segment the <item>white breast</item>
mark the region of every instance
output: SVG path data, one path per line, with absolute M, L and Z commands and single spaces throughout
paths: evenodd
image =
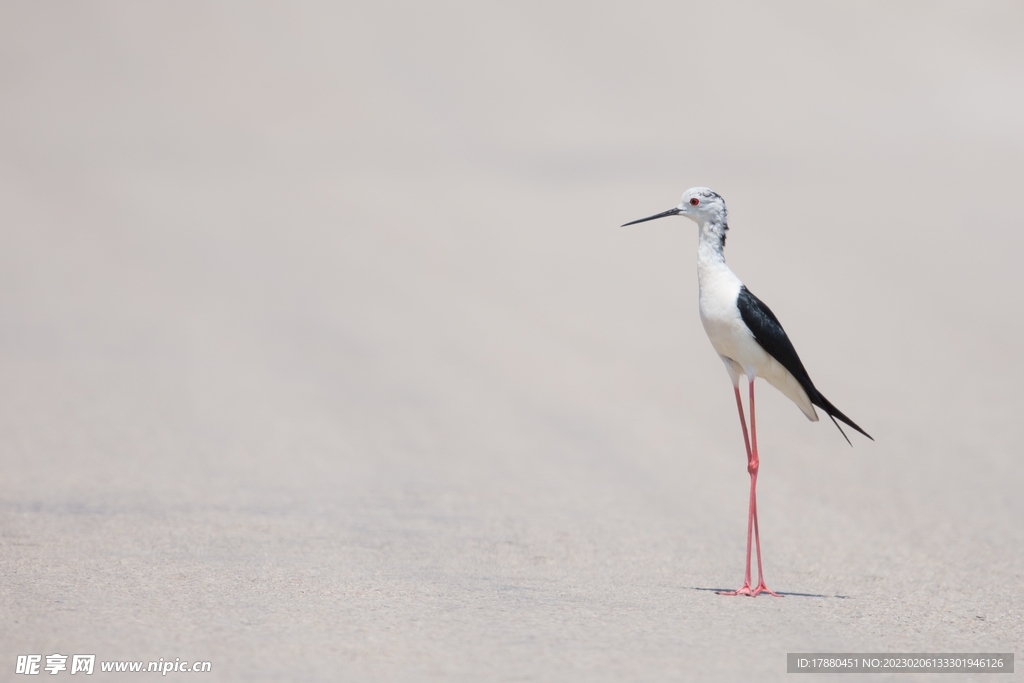
M 699 302 L 699 310 L 702 323 L 711 342 L 717 353 L 738 363 L 745 368 L 753 361 L 757 361 L 756 354 L 758 350 L 764 356 L 764 352 L 757 344 L 743 322 L 736 304 L 742 283 L 723 261 L 698 264 Z

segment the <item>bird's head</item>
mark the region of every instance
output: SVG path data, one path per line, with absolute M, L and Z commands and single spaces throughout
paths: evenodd
M 700 225 L 709 224 L 727 226 L 727 212 L 725 203 L 722 197 L 708 188 L 702 187 L 696 187 L 688 190 L 683 194 L 680 204 L 676 207 L 658 214 L 627 223 L 622 227 L 669 216 L 681 215 L 691 219 Z

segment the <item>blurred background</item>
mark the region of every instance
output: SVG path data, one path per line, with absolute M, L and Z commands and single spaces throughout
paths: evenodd
M 1019 2 L 848 3 L 651 2 L 5 3 L 0 8 L 0 598 L 3 679 L 19 653 L 95 653 L 98 660 L 211 660 L 213 680 L 567 680 L 782 679 L 787 651 L 1002 652 L 1024 643 L 1024 509 L 1020 452 L 1024 221 L 1024 9 Z M 812 423 L 767 384 L 759 391 L 760 517 L 767 583 L 788 598 L 733 601 L 711 592 L 742 582 L 748 476 L 729 381 L 697 318 L 694 224 L 681 218 L 620 229 L 619 224 L 670 208 L 694 185 L 715 188 L 730 206 L 729 264 L 781 319 L 821 391 L 876 438 L 847 445 L 829 422 Z

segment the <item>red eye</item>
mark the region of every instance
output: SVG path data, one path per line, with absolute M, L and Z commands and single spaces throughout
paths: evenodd
M 699 199 L 695 198 L 690 198 L 689 202 L 692 206 L 696 206 L 700 203 Z

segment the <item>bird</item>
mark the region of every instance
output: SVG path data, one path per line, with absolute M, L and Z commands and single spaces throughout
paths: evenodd
M 816 388 L 785 331 L 773 311 L 751 292 L 726 264 L 724 251 L 729 225 L 725 201 L 719 194 L 706 187 L 695 187 L 684 192 L 679 206 L 660 213 L 626 223 L 621 228 L 671 216 L 683 216 L 695 222 L 699 229 L 697 264 L 700 319 L 714 349 L 724 364 L 733 386 L 747 457 L 747 468 L 750 480 L 747 527 L 746 565 L 744 583 L 736 591 L 717 591 L 721 595 L 739 595 L 755 597 L 762 593 L 778 597 L 782 596 L 767 587 L 763 574 L 757 514 L 756 487 L 760 461 L 757 446 L 754 391 L 755 379 L 761 377 L 793 402 L 810 421 L 818 421 L 816 407 L 827 414 L 848 443 L 852 444 L 837 420 L 873 441 L 872 437 L 838 409 Z M 740 376 L 746 378 L 749 390 L 748 407 L 750 428 L 748 433 L 739 384 Z M 751 537 L 756 545 L 758 583 L 756 587 L 751 586 Z

